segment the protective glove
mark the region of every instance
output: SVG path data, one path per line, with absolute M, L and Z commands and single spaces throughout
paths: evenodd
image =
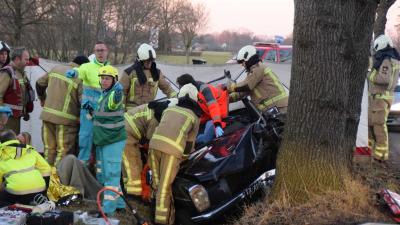
M 12 115 L 12 111 L 10 107 L 8 106 L 0 106 L 0 113 L 3 113 L 7 115 L 7 117 L 13 116 Z
M 221 126 L 216 126 L 215 129 L 215 134 L 217 138 L 221 137 L 224 133 L 223 128 L 222 130 Z
M 76 71 L 72 69 L 71 69 L 67 71 L 66 70 L 65 76 L 68 78 L 73 78 L 77 77 L 77 71 Z
M 86 101 L 82 106 L 83 109 L 86 109 L 90 111 L 93 111 L 94 109 L 91 103 L 89 102 L 91 101 Z
M 231 76 L 230 70 L 224 70 L 224 73 L 225 77 L 229 78 L 230 80 Z
M 123 88 L 122 84 L 119 82 L 118 82 L 114 85 L 114 89 L 117 93 L 118 90 L 118 92 L 122 92 Z

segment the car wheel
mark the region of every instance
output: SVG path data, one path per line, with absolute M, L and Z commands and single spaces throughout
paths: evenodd
M 194 223 L 191 219 L 190 213 L 185 210 L 181 209 L 177 209 L 175 215 L 175 225 L 194 225 L 197 223 Z

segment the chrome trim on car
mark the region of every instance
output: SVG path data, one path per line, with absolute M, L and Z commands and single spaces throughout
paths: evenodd
M 219 207 L 208 212 L 207 213 L 192 217 L 191 220 L 195 222 L 199 222 L 208 220 L 223 211 L 229 208 L 232 204 L 236 202 L 244 199 L 248 197 L 246 193 L 247 190 L 261 181 L 264 182 L 265 187 L 268 186 L 266 182 L 269 179 L 275 176 L 275 169 L 274 169 L 267 171 L 262 174 L 245 189 L 240 193 L 237 195 L 232 199 Z

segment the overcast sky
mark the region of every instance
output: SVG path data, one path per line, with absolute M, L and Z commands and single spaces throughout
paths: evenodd
M 276 35 L 281 35 L 286 36 L 292 33 L 293 28 L 294 10 L 294 0 L 191 0 L 194 2 L 201 2 L 205 4 L 209 11 L 209 18 L 208 27 L 202 33 L 207 33 L 220 32 L 224 30 L 248 30 L 259 35 L 267 35 L 271 36 Z M 397 1 L 389 11 L 388 16 L 387 31 L 391 30 L 390 35 L 397 35 L 393 34 L 394 24 L 400 24 L 400 17 L 397 16 L 400 14 L 400 1 Z
M 202 32 L 206 33 L 219 32 L 225 30 L 248 30 L 256 34 L 263 35 L 281 35 L 285 36 L 291 33 L 293 28 L 294 6 L 293 0 L 191 0 L 194 2 L 203 2 L 209 10 L 209 20 L 207 29 Z

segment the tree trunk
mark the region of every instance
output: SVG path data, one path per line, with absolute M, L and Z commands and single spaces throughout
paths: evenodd
M 375 38 L 379 36 L 380 35 L 385 33 L 385 28 L 387 20 L 386 15 L 387 17 L 387 13 L 390 7 L 394 4 L 395 0 L 380 0 L 379 6 L 378 7 L 376 11 L 376 20 L 374 26 L 374 36 Z
M 186 64 L 189 64 L 190 62 L 190 46 L 189 48 L 187 47 L 185 48 L 186 54 Z
M 375 11 L 377 4 L 372 1 L 345 0 L 341 1 L 331 0 L 322 1 L 316 0 L 295 0 L 294 45 L 289 105 L 284 137 L 277 161 L 277 178 L 273 193 L 274 199 L 285 199 L 292 203 L 301 203 L 307 201 L 312 194 L 317 194 L 327 190 L 338 190 L 342 187 L 343 179 L 350 174 L 351 159 L 355 146 L 357 128 L 361 111 L 361 102 L 368 64 L 368 57 Z
M 14 16 L 14 38 L 13 45 L 16 46 L 20 46 L 21 44 L 22 32 L 23 26 L 22 24 L 23 16 L 21 12 L 22 12 L 22 2 L 21 0 L 17 0 L 15 1 L 14 2 L 15 13 Z

